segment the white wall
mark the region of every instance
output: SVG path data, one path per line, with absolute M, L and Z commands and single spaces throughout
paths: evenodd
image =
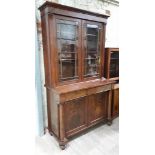
M 119 47 L 118 30 L 119 13 L 119 9 L 117 4 L 108 3 L 104 2 L 101 0 L 57 0 L 58 2 L 62 4 L 79 8 L 91 11 L 102 13 L 106 14 L 106 10 L 109 10 L 110 12 L 110 16 L 108 20 L 106 34 L 106 42 L 105 46 L 108 47 Z

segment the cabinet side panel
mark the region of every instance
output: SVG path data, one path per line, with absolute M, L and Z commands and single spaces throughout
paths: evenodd
M 59 99 L 59 95 L 54 92 L 54 90 L 51 90 L 50 95 L 51 93 L 51 113 L 50 114 L 52 126 L 52 130 L 58 137 L 59 135 L 59 133 L 58 128 L 59 130 L 58 125 L 58 109 Z
M 114 118 L 118 116 L 119 112 L 119 89 L 114 89 L 113 92 L 113 97 L 112 102 L 113 100 L 112 107 L 112 117 Z
M 57 105 L 58 98 L 52 90 L 47 89 L 47 104 L 48 120 L 48 126 L 49 132 L 53 132 L 55 135 L 59 136 L 58 127 L 58 103 Z
M 50 86 L 50 67 L 49 69 L 50 65 L 50 53 L 49 46 L 49 42 L 48 33 L 49 35 L 48 26 L 48 16 L 46 15 L 41 17 L 42 31 L 43 48 L 44 60 L 45 76 L 45 85 Z

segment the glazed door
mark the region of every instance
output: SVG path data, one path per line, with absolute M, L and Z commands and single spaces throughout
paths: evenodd
M 67 81 L 74 80 L 74 82 L 79 80 L 80 70 L 80 61 L 79 63 L 80 57 L 80 47 L 81 24 L 81 20 L 70 18 L 58 16 L 56 16 L 56 34 L 57 46 L 57 50 L 58 56 L 57 54 L 58 60 L 58 73 L 57 71 L 58 78 L 58 82 L 63 82 Z
M 101 64 L 100 61 L 102 55 L 101 50 L 102 52 L 102 41 L 103 29 L 102 24 L 95 22 L 86 21 L 82 21 L 83 29 L 82 28 L 83 34 L 83 42 L 82 40 L 83 46 L 82 56 L 83 58 L 83 68 L 82 72 L 84 80 L 86 78 L 96 78 L 100 77 Z

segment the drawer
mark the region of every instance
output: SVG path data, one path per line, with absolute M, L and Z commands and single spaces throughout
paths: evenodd
M 111 83 L 110 85 L 106 85 L 92 88 L 88 89 L 81 90 L 70 92 L 63 94 L 60 95 L 60 101 L 61 103 L 67 101 L 82 97 L 84 97 L 88 95 L 94 94 L 107 91 L 110 90 L 111 90 Z
M 106 91 L 111 90 L 111 84 L 109 85 L 107 85 L 93 88 L 89 89 L 88 90 L 87 95 L 95 94 L 98 93 Z
M 78 91 L 70 92 L 60 96 L 63 96 L 61 97 L 61 101 L 64 100 L 62 101 L 67 101 L 78 98 L 83 97 L 87 95 L 86 92 L 86 90 L 80 90 Z

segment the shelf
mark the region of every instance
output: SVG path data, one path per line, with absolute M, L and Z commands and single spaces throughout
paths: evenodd
M 77 54 L 77 52 L 67 52 L 69 51 L 65 52 L 61 52 L 64 51 L 66 50 L 62 50 L 60 53 L 59 51 L 58 54 L 68 54 L 72 53 L 70 54 L 74 53 L 72 54 Z
M 84 67 L 86 68 L 90 68 L 93 67 L 94 68 L 98 68 L 100 66 L 96 64 L 95 65 L 93 64 L 85 64 L 88 65 Z
M 56 38 L 58 39 L 67 40 L 74 41 L 78 40 L 78 38 L 74 39 L 61 38 Z
M 78 24 L 74 24 L 64 23 L 63 22 L 61 23 L 57 22 L 57 24 L 68 25 L 74 26 L 78 26 Z
M 74 60 L 75 61 L 77 59 L 58 59 L 61 61 L 69 61 Z
M 84 77 L 91 76 L 98 76 L 99 74 L 100 73 L 97 73 L 93 74 L 88 74 L 84 75 Z
M 59 33 L 63 34 L 66 34 L 73 35 L 74 37 L 75 33 L 65 32 L 57 31 L 58 35 Z
M 87 60 L 97 60 L 99 58 L 84 58 Z
M 119 58 L 112 58 L 109 60 L 119 60 Z
M 92 50 L 88 49 L 86 53 L 98 53 L 98 51 L 96 50 Z
M 65 78 L 59 77 L 60 80 L 64 80 L 77 79 L 78 77 L 79 76 L 75 76 L 73 77 L 67 77 Z
M 90 34 L 86 34 L 86 36 L 92 36 L 97 37 L 97 35 Z
M 115 81 L 119 80 L 119 77 L 113 77 L 108 80 Z M 115 85 L 117 85 L 116 83 Z

